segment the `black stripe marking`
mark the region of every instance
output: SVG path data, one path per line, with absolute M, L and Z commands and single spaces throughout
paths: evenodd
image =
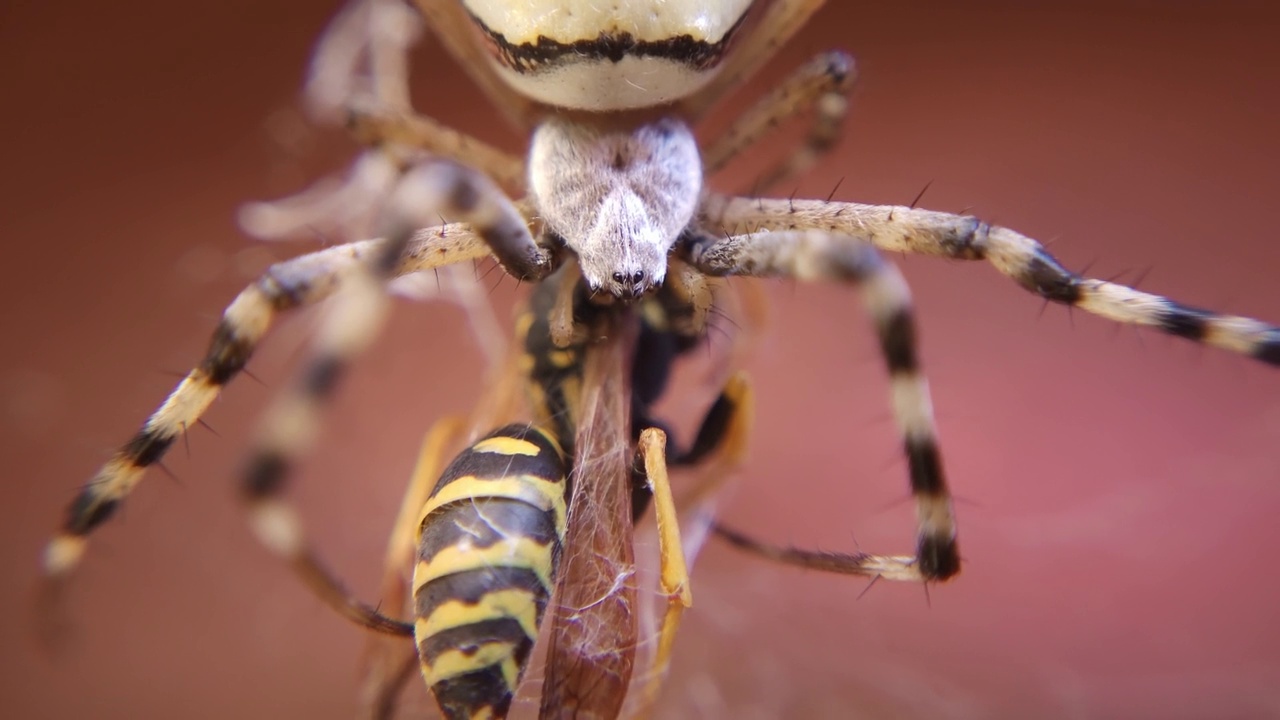
M 538 454 L 534 456 L 520 454 L 510 455 L 493 452 L 478 452 L 469 448 L 460 453 L 446 469 L 433 490 L 433 495 L 440 492 L 442 488 L 460 478 L 469 477 L 479 480 L 499 480 L 518 475 L 528 475 L 551 482 L 563 482 L 567 469 L 564 461 L 556 447 L 540 432 L 525 425 L 509 425 L 488 435 L 484 439 L 504 437 L 528 441 L 538 447 Z
M 480 200 L 480 192 L 470 177 L 464 172 L 454 166 L 449 166 L 454 168 L 455 179 L 448 202 L 453 209 L 462 214 L 467 214 L 474 211 Z
M 281 281 L 272 274 L 279 265 L 273 265 L 266 272 L 258 284 L 258 289 L 267 296 L 272 308 L 277 312 L 290 310 L 302 305 L 304 298 L 311 290 L 311 284 L 308 280 L 296 279 L 288 283 Z
M 513 690 L 508 688 L 500 668 L 492 666 L 482 670 L 439 682 L 431 688 L 442 713 L 449 720 L 471 720 L 485 707 L 492 708 L 493 717 L 504 717 L 508 714 L 513 698 Z
M 524 281 L 534 281 L 544 279 L 554 266 L 535 244 L 531 243 L 527 228 L 520 224 L 499 225 L 483 226 L 474 229 L 497 258 L 503 269 L 514 278 Z
M 424 525 L 418 552 L 419 559 L 429 561 L 441 551 L 464 542 L 475 548 L 486 548 L 511 537 L 520 537 L 545 546 L 557 543 L 558 538 L 552 514 L 522 502 L 503 498 L 477 498 L 451 504 L 432 513 Z
M 946 487 L 939 449 L 933 438 L 916 438 L 908 437 L 905 441 L 905 452 L 908 460 L 911 488 L 915 495 L 946 496 Z
M 1075 306 L 1080 300 L 1082 295 L 1079 277 L 1067 270 L 1054 258 L 1042 249 L 1037 248 L 1034 255 L 1025 268 L 1017 277 L 1017 281 L 1025 288 L 1051 301 Z
M 336 387 L 345 368 L 344 362 L 341 358 L 331 355 L 325 355 L 315 358 L 307 367 L 303 382 L 303 386 L 307 394 L 313 397 L 320 398 L 328 397 Z
M 249 467 L 244 477 L 243 491 L 249 499 L 258 499 L 271 496 L 278 493 L 284 483 L 288 466 L 288 460 L 283 455 L 276 452 L 269 451 L 260 453 L 251 459 Z
M 67 520 L 64 526 L 64 531 L 69 534 L 77 536 L 84 536 L 110 518 L 118 508 L 120 503 L 118 499 L 103 498 L 95 492 L 94 486 L 90 485 L 81 490 L 81 491 L 68 507 Z
M 1280 328 L 1273 328 L 1267 332 L 1267 338 L 1258 343 L 1251 353 L 1253 357 L 1266 363 L 1273 365 L 1280 365 Z
M 376 279 L 380 281 L 392 276 L 406 252 L 413 235 L 414 228 L 400 230 L 389 234 L 389 236 L 377 250 L 371 261 L 369 268 Z
M 418 618 L 427 619 L 443 604 L 455 601 L 475 606 L 480 603 L 486 595 L 504 590 L 521 589 L 531 591 L 537 608 L 537 619 L 542 617 L 548 598 L 547 592 L 533 572 L 519 568 L 486 568 L 448 575 L 433 580 L 415 592 L 415 611 Z M 422 640 L 424 645 L 435 642 L 431 647 L 448 649 L 458 647 L 459 639 L 441 640 L 455 631 L 465 631 L 463 639 L 479 643 L 483 628 L 491 623 L 510 622 L 509 632 L 500 639 L 514 644 L 522 640 L 531 642 L 535 639 L 527 636 L 517 620 L 512 617 L 499 620 L 483 621 L 451 630 L 442 631 Z M 435 657 L 429 653 L 425 658 Z M 435 649 L 435 655 L 442 650 Z
M 894 311 L 892 315 L 885 320 L 879 329 L 882 352 L 891 375 L 902 373 L 916 373 L 919 369 L 919 362 L 916 354 L 917 342 L 914 321 L 909 307 L 902 307 Z
M 215 331 L 205 358 L 199 367 L 200 371 L 215 385 L 224 385 L 245 367 L 254 349 L 253 341 L 236 337 L 236 330 L 224 318 Z
M 176 436 L 161 436 L 144 427 L 122 448 L 121 454 L 135 465 L 139 467 L 147 467 L 160 460 L 174 441 Z
M 1205 338 L 1208 330 L 1209 321 L 1215 318 L 1216 314 L 1182 305 L 1171 301 L 1167 301 L 1167 307 L 1161 311 L 1158 318 L 1161 330 L 1167 333 L 1199 342 Z
M 519 665 L 523 665 L 533 644 L 533 639 L 528 637 L 518 621 L 512 618 L 502 618 L 475 623 L 470 625 L 444 630 L 418 642 L 419 655 L 423 662 L 431 665 L 443 654 L 449 651 L 459 651 L 465 654 L 472 654 L 485 644 L 500 643 L 510 645 L 513 650 L 513 656 Z
M 540 35 L 535 42 L 514 44 L 471 14 L 471 19 L 492 44 L 492 54 L 503 64 L 518 73 L 532 74 L 559 62 L 606 61 L 617 63 L 628 57 L 656 57 L 682 64 L 696 70 L 705 70 L 718 65 L 746 17 L 745 12 L 719 41 L 712 43 L 687 34 L 655 41 L 637 39 L 629 33 L 609 34 L 602 33 L 594 39 L 563 43 Z
M 945 580 L 957 574 L 960 569 L 960 560 L 958 550 L 954 539 L 929 536 L 920 537 L 918 548 L 918 557 L 920 573 L 928 580 Z
M 674 466 L 683 466 L 695 464 L 717 448 L 725 438 L 730 423 L 737 409 L 734 399 L 722 393 L 717 398 L 703 419 L 693 443 L 689 450 L 674 459 L 670 464 Z

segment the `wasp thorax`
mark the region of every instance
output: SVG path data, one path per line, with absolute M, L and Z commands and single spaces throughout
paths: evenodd
M 540 126 L 533 136 L 529 166 L 532 195 L 544 220 L 578 257 L 584 279 L 593 290 L 604 291 L 622 299 L 636 298 L 662 283 L 666 272 L 668 253 L 694 216 L 701 189 L 701 161 L 693 135 L 683 122 L 666 119 L 628 131 L 602 131 L 557 119 Z

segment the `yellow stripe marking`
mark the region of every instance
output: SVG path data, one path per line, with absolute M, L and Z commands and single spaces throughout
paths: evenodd
M 534 315 L 530 312 L 524 312 L 517 317 L 514 324 L 515 336 L 522 341 L 527 335 L 534 321 Z
M 473 452 L 482 452 L 493 453 L 511 456 L 520 455 L 535 457 L 540 453 L 540 448 L 535 444 L 526 440 L 510 437 L 497 436 L 480 441 L 470 447 Z
M 447 651 L 436 658 L 435 662 L 430 664 L 423 662 L 422 667 L 424 678 L 429 686 L 494 665 L 499 665 L 508 688 L 514 692 L 518 684 L 520 669 L 513 656 L 514 648 L 506 643 L 490 643 L 482 646 L 472 654 L 458 650 Z
M 520 475 L 506 478 L 491 480 L 478 480 L 471 476 L 459 478 L 446 485 L 430 498 L 424 507 L 423 516 L 428 518 L 432 512 L 450 503 L 488 498 L 504 498 L 524 502 L 544 511 L 553 513 L 557 533 L 560 538 L 564 538 L 567 509 L 564 490 L 566 485 L 561 481 L 549 481 L 529 475 Z
M 551 409 L 549 408 L 546 393 L 541 385 L 534 383 L 528 383 L 526 389 L 528 400 L 534 411 L 536 422 L 541 425 L 547 425 L 551 423 L 552 419 Z
M 576 428 L 579 424 L 578 412 L 581 407 L 581 379 L 574 377 L 564 378 L 561 384 L 561 389 L 565 404 L 564 410 L 569 416 L 571 426 Z
M 664 308 L 658 302 L 651 300 L 646 300 L 641 306 L 641 314 L 644 319 L 646 324 L 658 331 L 667 331 L 669 328 L 668 317 Z M 668 279 L 674 279 L 675 275 L 669 272 Z M 672 287 L 679 287 L 677 284 Z
M 557 368 L 562 369 L 573 366 L 577 360 L 577 355 L 574 351 L 560 350 L 548 352 L 547 357 L 551 364 Z
M 543 587 L 550 593 L 552 587 L 549 573 L 552 563 L 552 546 L 544 546 L 526 538 L 513 538 L 486 548 L 476 548 L 468 544 L 444 548 L 428 560 L 419 560 L 414 571 L 414 593 L 430 581 L 452 574 L 485 568 L 509 567 L 529 570 L 535 573 Z
M 444 631 L 492 620 L 515 619 L 531 641 L 538 637 L 536 596 L 528 590 L 511 588 L 485 594 L 477 603 L 473 604 L 462 601 L 451 601 L 441 604 L 426 618 L 418 618 L 414 623 L 415 637 L 421 641 Z

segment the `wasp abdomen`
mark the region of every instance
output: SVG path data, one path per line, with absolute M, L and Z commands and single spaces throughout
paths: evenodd
M 462 452 L 445 470 L 426 505 L 420 533 L 418 561 L 414 571 L 415 635 L 424 677 L 448 718 L 501 718 L 507 714 L 555 583 L 556 566 L 565 532 L 568 493 L 566 461 L 559 446 L 545 431 L 523 425 L 512 425 L 497 430 Z

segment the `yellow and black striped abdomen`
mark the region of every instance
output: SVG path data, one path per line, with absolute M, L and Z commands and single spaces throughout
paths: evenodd
M 501 718 L 507 714 L 555 582 L 555 572 L 565 532 L 569 494 L 567 463 L 559 446 L 547 432 L 523 424 L 500 428 L 461 453 L 443 473 L 423 511 L 417 564 L 414 571 L 415 637 L 425 679 L 447 718 Z

